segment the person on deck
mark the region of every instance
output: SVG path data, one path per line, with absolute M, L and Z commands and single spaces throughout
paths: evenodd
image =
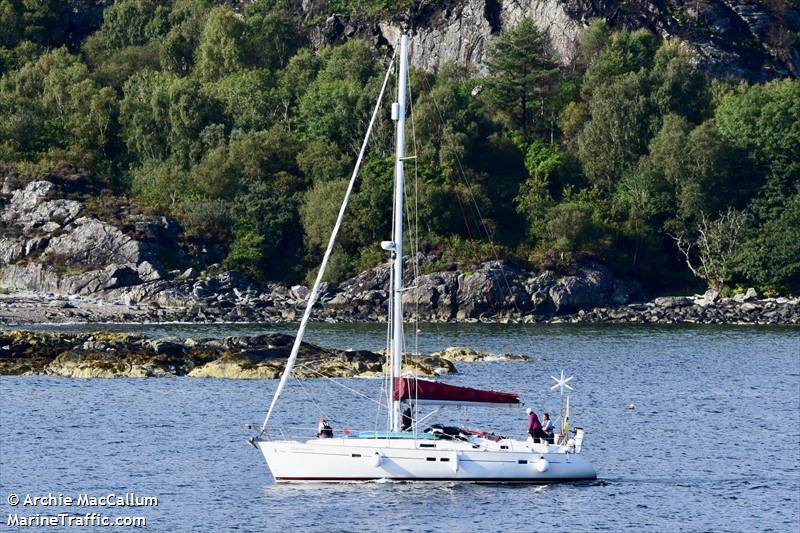
M 413 424 L 413 407 L 410 403 L 402 413 L 401 427 L 401 431 L 405 432 L 411 428 Z
M 317 438 L 333 438 L 333 430 L 324 417 L 319 419 Z
M 554 425 L 552 421 L 549 416 L 549 413 L 544 412 L 542 423 L 542 428 L 543 432 L 547 435 L 547 442 L 552 444 L 554 441 Z
M 543 439 L 547 440 L 548 436 L 542 429 L 541 423 L 538 418 L 537 414 L 529 407 L 526 411 L 528 415 L 528 433 L 535 443 Z

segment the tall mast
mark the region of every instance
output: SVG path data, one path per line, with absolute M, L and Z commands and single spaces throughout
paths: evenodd
M 394 394 L 395 380 L 401 376 L 402 363 L 403 325 L 402 299 L 403 277 L 403 235 L 404 181 L 405 132 L 407 71 L 408 67 L 408 36 L 404 33 L 400 40 L 400 55 L 397 100 L 392 107 L 392 118 L 396 120 L 396 141 L 394 219 L 393 239 L 394 249 L 393 265 L 392 310 L 392 325 L 390 399 L 392 399 L 391 414 L 391 431 L 400 431 L 401 427 L 400 416 L 400 401 L 394 401 Z

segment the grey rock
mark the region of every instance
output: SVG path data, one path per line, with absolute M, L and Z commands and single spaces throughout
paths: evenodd
M 25 244 L 25 256 L 29 255 L 33 252 L 42 249 L 46 247 L 50 239 L 46 237 L 36 237 L 28 240 Z
M 602 307 L 608 303 L 613 286 L 613 278 L 609 270 L 604 266 L 594 263 L 589 263 L 580 267 L 575 276 L 567 276 L 561 279 L 559 283 L 550 289 L 549 294 L 557 313 L 561 314 L 576 311 L 582 308 Z
M 296 285 L 291 287 L 290 294 L 295 300 L 300 301 L 307 301 L 310 291 L 307 287 L 300 285 Z
M 700 297 L 695 299 L 695 303 L 703 307 L 711 306 L 715 304 L 719 299 L 719 291 L 709 289 Z
M 691 298 L 678 296 L 680 297 L 659 297 L 654 300 L 654 304 L 659 307 L 664 308 L 675 308 L 691 306 L 695 303 Z
M 7 223 L 12 223 L 26 230 L 42 225 L 55 223 L 61 225 L 71 222 L 78 214 L 82 208 L 82 204 L 74 200 L 61 199 L 47 200 L 48 196 L 54 191 L 55 185 L 48 181 L 33 181 L 24 188 L 15 191 L 8 205 L 0 214 L 0 219 Z M 54 226 L 50 226 L 46 229 L 50 229 Z
M 141 281 L 146 282 L 153 281 L 161 279 L 163 275 L 159 268 L 152 263 L 148 261 L 144 261 L 137 265 L 136 270 Z
M 629 284 L 619 280 L 615 280 L 611 297 L 611 304 L 618 306 L 625 305 L 631 302 L 632 296 L 634 291 Z
M 556 310 L 555 305 L 551 299 L 548 289 L 541 288 L 537 290 L 532 294 L 530 295 L 530 299 L 532 307 L 532 312 L 536 315 L 548 315 L 553 314 Z
M 100 270 L 93 270 L 73 276 L 66 277 L 60 280 L 59 286 L 61 294 L 89 294 L 104 290 L 139 284 L 141 281 L 132 265 L 110 265 L 105 268 Z
M 39 229 L 42 232 L 46 234 L 52 234 L 59 230 L 62 226 L 58 223 L 53 221 L 43 223 Z
M 94 270 L 65 276 L 41 263 L 31 262 L 23 265 L 11 265 L 3 269 L 0 279 L 0 285 L 17 290 L 26 290 L 59 294 L 87 294 L 107 289 L 137 284 L 140 280 L 135 270 L 129 265 L 110 265 L 103 269 Z
M 759 298 L 757 291 L 753 288 L 748 288 L 744 294 L 740 294 L 733 297 L 733 300 L 740 303 L 755 300 Z
M 83 217 L 75 221 L 72 231 L 52 239 L 44 253 L 48 258 L 54 260 L 61 260 L 71 264 L 78 264 L 102 266 L 112 263 L 120 264 L 129 263 L 137 264 L 150 258 L 154 253 L 152 246 L 146 243 L 136 241 L 115 227 L 93 218 Z
M 421 24 L 412 24 L 409 39 L 412 65 L 429 70 L 434 70 L 449 62 L 460 64 L 474 64 L 483 72 L 490 47 L 502 28 L 513 27 L 522 17 L 531 17 L 541 29 L 549 34 L 558 58 L 566 64 L 577 56 L 577 39 L 583 26 L 580 22 L 569 17 L 558 0 L 545 0 L 534 2 L 496 2 L 489 0 L 468 0 L 460 2 L 453 2 L 443 8 L 422 8 L 427 23 Z M 397 42 L 402 26 L 396 21 L 386 21 L 378 24 L 377 31 L 379 38 L 390 43 Z M 335 32 L 338 28 L 334 26 L 327 29 Z
M 40 263 L 30 262 L 32 263 L 9 265 L 0 271 L 0 286 L 18 290 L 28 290 L 43 293 L 61 293 L 59 286 L 60 277 L 57 273 Z
M 185 348 L 189 347 L 184 340 L 174 337 L 165 337 L 163 338 L 153 339 L 146 342 L 145 344 L 153 350 L 157 354 L 173 356 L 183 355 Z
M 495 315 L 505 309 L 506 301 L 518 297 L 519 293 L 511 290 L 511 285 L 508 278 L 513 277 L 512 273 L 506 272 L 504 264 L 497 262 L 491 262 L 482 264 L 479 270 L 469 275 L 458 277 L 458 286 L 456 295 L 458 303 L 457 319 L 476 318 L 483 314 Z M 528 307 L 531 301 L 528 299 Z
M 12 238 L 4 238 L 0 238 L 0 266 L 14 263 L 26 254 L 25 250 L 22 244 L 19 240 Z

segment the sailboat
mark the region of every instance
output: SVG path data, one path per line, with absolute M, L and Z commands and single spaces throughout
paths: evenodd
M 519 440 L 465 428 L 436 425 L 421 431 L 422 419 L 408 425 L 409 406 L 457 406 L 471 408 L 502 406 L 517 408 L 522 405 L 519 394 L 464 387 L 403 375 L 403 240 L 405 133 L 408 65 L 408 36 L 404 34 L 400 36 L 397 99 L 391 106 L 391 116 L 396 125 L 395 185 L 392 240 L 381 242 L 382 248 L 391 254 L 393 263 L 390 284 L 389 325 L 391 340 L 387 356 L 390 375 L 386 397 L 387 431 L 355 432 L 334 436 L 329 429 L 304 440 L 275 439 L 268 430 L 270 419 L 294 367 L 305 330 L 317 299 L 324 274 L 376 118 L 381 109 L 381 102 L 397 56 L 397 49 L 388 69 L 343 201 L 296 336 L 287 364 L 260 429 L 249 442 L 261 451 L 276 482 L 342 482 L 388 480 L 403 481 L 439 481 L 544 483 L 596 479 L 596 471 L 581 455 L 584 430 L 576 428 L 570 438 L 565 417 L 561 435 L 557 435 L 552 442 L 536 442 L 531 438 Z

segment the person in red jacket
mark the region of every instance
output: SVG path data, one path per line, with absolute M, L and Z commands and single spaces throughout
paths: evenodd
M 526 411 L 528 415 L 528 434 L 530 435 L 534 442 L 540 442 L 543 438 L 545 443 L 549 436 L 542 430 L 542 427 L 537 415 L 530 407 Z

